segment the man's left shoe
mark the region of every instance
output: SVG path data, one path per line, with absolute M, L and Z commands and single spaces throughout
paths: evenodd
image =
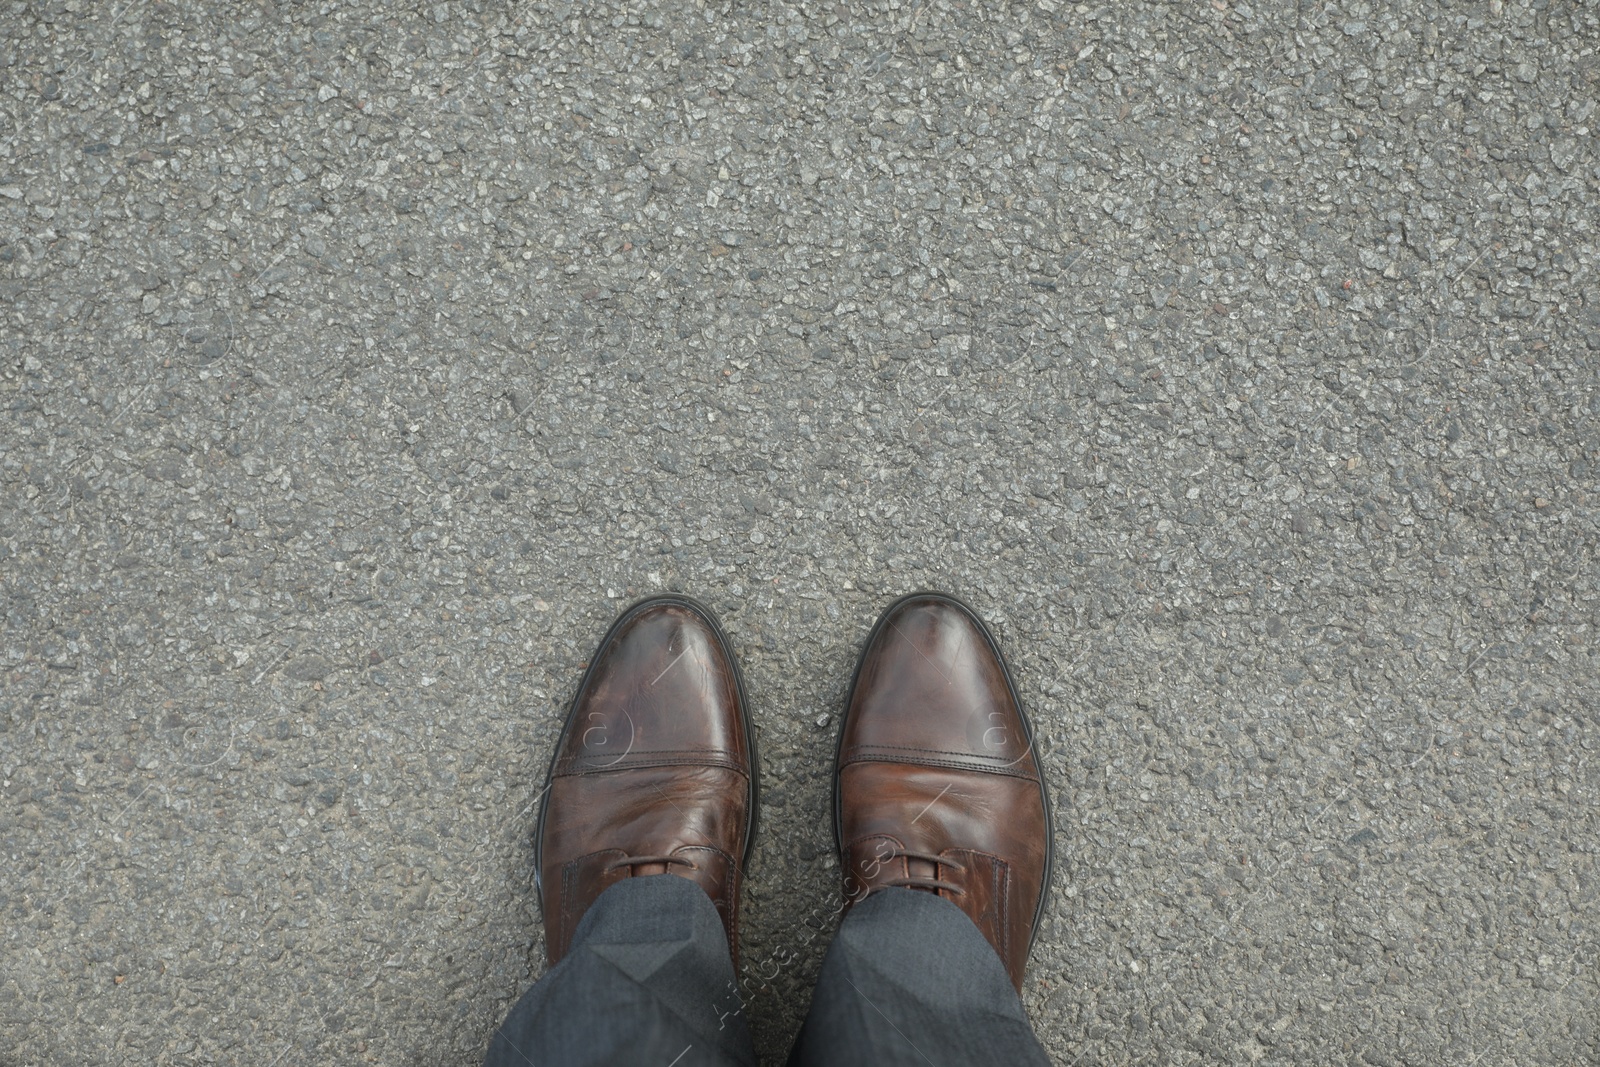
M 605 889 L 628 877 L 667 873 L 695 882 L 710 896 L 722 917 L 736 962 L 738 954 L 738 905 L 742 874 L 753 835 L 756 809 L 756 757 L 740 675 L 728 642 L 707 608 L 684 596 L 665 595 L 639 602 L 625 611 L 606 633 L 579 686 L 551 764 L 536 834 L 536 875 L 545 924 L 547 961 L 552 966 L 565 955 L 584 912 Z

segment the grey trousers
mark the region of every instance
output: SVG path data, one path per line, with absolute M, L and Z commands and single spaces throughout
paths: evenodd
M 526 992 L 491 1039 L 485 1067 L 573 1067 L 594 1064 L 635 1064 L 647 1067 L 754 1065 L 756 1060 L 724 931 L 713 903 L 697 886 L 671 874 L 628 879 L 604 891 L 581 920 L 569 954 Z M 789 1061 L 793 1066 L 892 1065 L 1049 1064 L 999 958 L 980 932 L 954 904 L 908 888 L 879 891 L 850 910 L 823 961 L 811 1007 Z

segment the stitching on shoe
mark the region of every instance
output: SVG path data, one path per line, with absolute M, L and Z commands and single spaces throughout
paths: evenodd
M 703 753 L 704 749 L 653 749 L 635 748 L 628 754 L 698 754 Z M 606 757 L 599 755 L 585 755 L 581 756 L 566 756 L 561 758 L 571 760 L 594 759 L 602 759 Z
M 709 853 L 723 860 L 727 865 L 727 872 L 719 902 L 725 906 L 725 913 L 728 917 L 725 929 L 729 937 L 731 951 L 737 952 L 739 921 L 738 899 L 740 888 L 740 866 L 730 853 L 716 846 L 707 844 L 689 844 L 673 850 L 674 854 L 691 851 Z
M 572 902 L 575 895 L 574 891 L 577 874 L 582 857 L 569 861 L 563 865 L 562 880 L 562 894 L 560 920 L 557 932 L 560 942 L 561 956 L 565 956 L 570 944 L 572 921 Z M 547 945 L 547 956 L 551 953 Z
M 954 749 L 929 749 L 924 745 L 853 744 L 850 749 L 890 749 L 896 752 L 937 752 L 943 755 L 968 755 L 975 760 L 998 760 L 997 755 L 981 755 L 975 752 L 960 752 Z
M 907 746 L 884 744 L 864 744 L 858 743 L 850 746 L 851 750 L 874 750 L 903 751 L 954 756 L 973 759 L 1002 761 L 1002 757 L 996 756 L 987 756 L 977 753 L 965 752 L 957 750 L 946 750 L 934 749 L 923 746 Z
M 995 858 L 995 878 L 1000 922 L 1001 954 L 1002 960 L 1009 972 L 1011 960 L 1011 950 L 1009 894 L 1010 868 L 1006 861 Z
M 729 757 L 723 758 L 685 750 L 636 750 L 621 758 L 606 762 L 607 756 L 565 756 L 557 759 L 552 777 L 583 776 L 602 772 L 607 770 L 689 765 L 732 770 L 748 778 L 749 774 L 748 766 Z M 639 759 L 640 755 L 653 758 Z
M 959 854 L 975 860 L 980 859 L 990 866 L 991 874 L 991 891 L 996 894 L 1000 944 L 996 946 L 1009 976 L 1010 973 L 1012 941 L 1010 927 L 1010 888 L 1012 881 L 1012 869 L 1009 863 L 995 854 L 972 848 L 950 848 L 940 854 Z
M 1038 774 L 1019 769 L 1015 766 L 989 766 L 973 762 L 986 759 L 980 756 L 971 756 L 964 759 L 944 759 L 932 754 L 938 750 L 923 750 L 906 748 L 898 752 L 877 753 L 869 749 L 859 749 L 850 756 L 841 756 L 839 763 L 840 768 L 860 763 L 908 763 L 1007 776 L 1034 782 L 1039 781 Z

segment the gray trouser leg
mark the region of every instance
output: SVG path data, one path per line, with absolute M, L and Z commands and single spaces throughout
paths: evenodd
M 892 887 L 875 893 L 850 910 L 824 960 L 809 1013 L 790 1057 L 790 1067 L 849 1067 L 855 1065 L 926 1067 L 963 1067 L 974 1064 L 1049 1064 L 997 953 L 978 929 L 954 904 L 924 892 Z
M 643 1067 L 754 1066 L 754 1047 L 742 1012 L 726 935 L 714 904 L 698 886 L 670 874 L 623 880 L 601 894 L 580 921 L 569 954 L 525 993 L 490 1041 L 485 1067 L 568 1067 L 593 1064 L 635 1064 Z

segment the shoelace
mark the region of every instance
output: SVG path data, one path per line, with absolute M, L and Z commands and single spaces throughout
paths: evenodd
M 679 856 L 669 855 L 660 855 L 656 856 L 629 856 L 609 864 L 606 870 L 611 871 L 625 867 L 631 868 L 637 866 L 651 864 L 675 864 L 685 866 L 692 870 L 697 870 L 699 866 L 692 861 Z
M 913 876 L 886 880 L 882 885 L 900 887 L 947 891 L 957 894 L 963 894 L 964 890 L 961 886 L 935 878 Z M 902 849 L 895 849 L 882 858 L 886 860 L 900 858 L 921 860 L 951 869 L 957 872 L 965 872 L 966 868 L 962 865 L 935 854 Z

